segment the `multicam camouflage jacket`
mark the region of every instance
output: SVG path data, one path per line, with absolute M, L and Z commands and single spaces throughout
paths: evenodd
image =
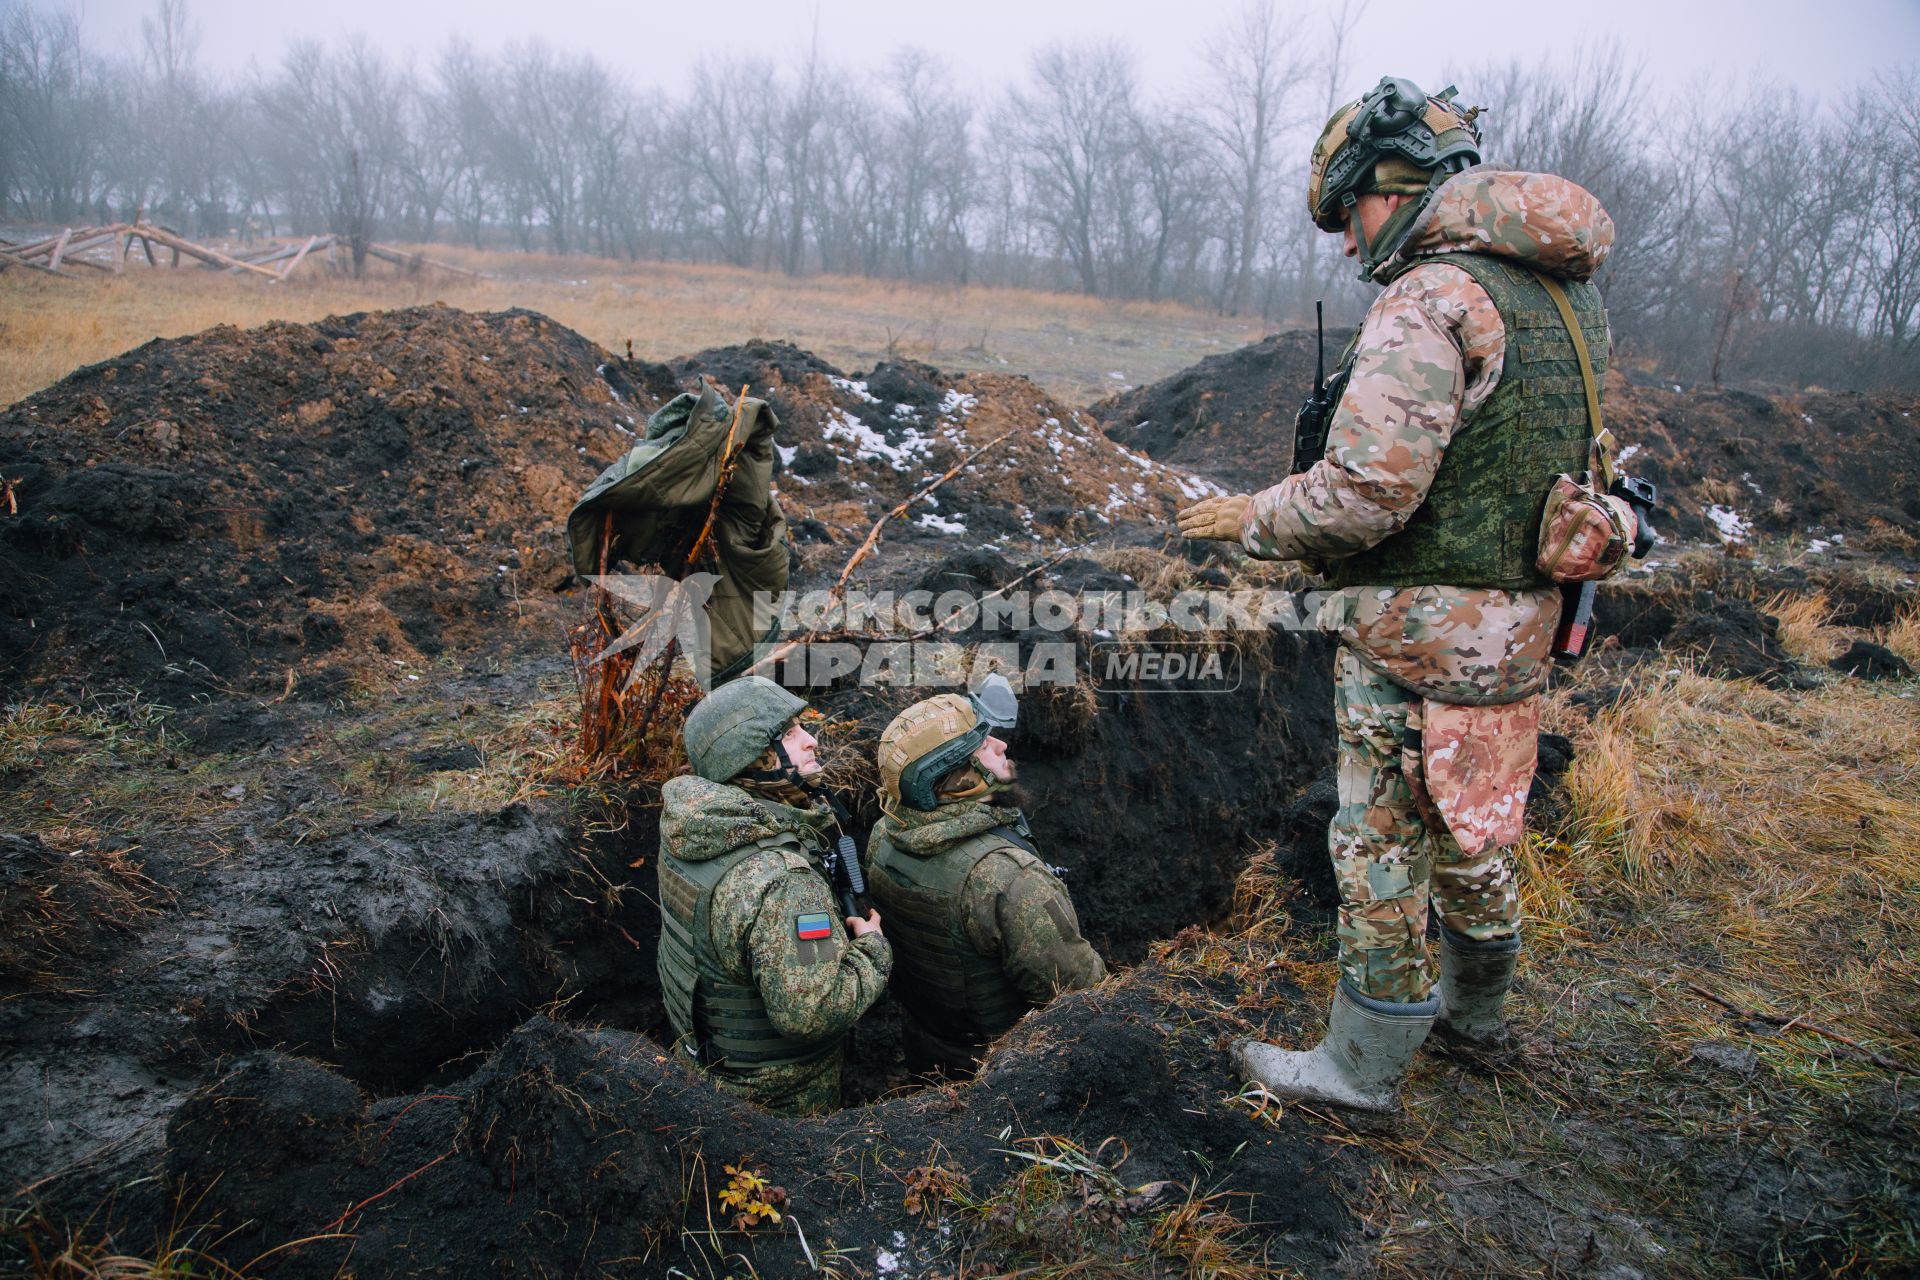
M 806 854 L 764 848 L 730 869 L 714 890 L 710 918 L 711 946 L 729 981 L 757 986 L 772 1024 L 784 1035 L 810 1041 L 848 1031 L 885 989 L 894 958 L 887 940 L 877 932 L 850 939 L 817 855 L 825 846 L 831 813 L 824 801 L 805 809 L 693 776 L 679 776 L 665 783 L 660 827 L 662 855 L 690 862 L 706 861 L 785 832 L 797 837 Z M 741 1072 L 754 1077 L 743 1091 L 765 1106 L 809 1112 L 838 1105 L 839 1054 L 816 1063 Z M 798 926 L 822 918 L 827 926 L 816 940 Z
M 1507 335 L 1498 311 L 1485 290 L 1457 265 L 1421 261 L 1439 253 L 1472 252 L 1507 257 L 1562 278 L 1587 280 L 1605 259 L 1613 242 L 1613 222 L 1591 193 L 1562 177 L 1478 167 L 1451 178 L 1375 278 L 1388 285 L 1364 320 L 1349 381 L 1330 426 L 1326 453 L 1314 466 L 1252 497 L 1241 541 L 1256 558 L 1326 561 L 1369 548 L 1400 529 L 1422 504 L 1455 429 L 1493 396 L 1502 372 Z M 1319 615 L 1321 628 L 1337 633 L 1367 665 L 1438 702 L 1499 702 L 1527 696 L 1545 684 L 1559 607 L 1557 590 L 1462 589 L 1442 584 L 1404 588 L 1350 587 L 1332 594 Z

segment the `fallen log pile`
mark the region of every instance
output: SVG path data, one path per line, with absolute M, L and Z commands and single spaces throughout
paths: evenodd
M 0 242 L 0 272 L 15 266 L 70 279 L 79 278 L 75 266 L 109 274 L 123 273 L 137 244 L 148 266 L 160 266 L 155 247 L 170 254 L 167 266 L 179 268 L 184 258 L 211 270 L 255 275 L 271 281 L 283 280 L 318 251 L 332 263 L 341 251 L 352 251 L 349 238 L 330 232 L 241 254 L 231 254 L 191 240 L 166 228 L 137 219 L 130 223 L 63 229 L 60 233 L 25 243 Z M 366 244 L 364 254 L 413 270 L 424 266 L 473 277 L 481 273 L 381 244 Z M 104 262 L 98 255 L 103 248 L 107 252 Z

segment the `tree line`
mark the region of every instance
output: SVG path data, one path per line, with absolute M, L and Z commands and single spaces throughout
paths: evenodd
M 1332 109 L 1371 84 L 1375 70 L 1352 67 L 1348 47 L 1361 0 L 1302 25 L 1283 18 L 1274 0 L 1249 0 L 1207 40 L 1191 93 L 1149 96 L 1124 45 L 1099 41 L 1039 50 L 1015 85 L 971 93 L 933 55 L 909 47 L 856 74 L 812 52 L 785 66 L 734 58 L 705 60 L 678 97 L 631 87 L 597 58 L 532 41 L 487 54 L 455 38 L 422 63 L 398 60 L 362 38 L 290 44 L 274 69 L 225 79 L 202 68 L 188 0 L 158 0 L 137 57 L 113 59 L 88 49 L 72 15 L 19 5 L 0 20 L 0 208 L 8 218 L 56 223 L 144 216 L 190 234 L 288 235 L 315 232 L 551 252 L 1079 291 L 1099 297 L 1183 301 L 1279 324 L 1299 323 L 1319 297 L 1343 320 L 1357 319 L 1371 294 L 1304 212 L 1305 153 Z M 1920 385 L 1920 76 L 1911 68 L 1874 74 L 1831 105 L 1770 85 L 1737 94 L 1660 95 L 1617 44 L 1541 66 L 1493 65 L 1461 70 L 1462 100 L 1480 105 L 1490 162 L 1559 172 L 1593 189 L 1616 219 L 1619 243 L 1601 278 L 1621 350 L 1665 377 L 1706 380 L 1753 378 L 1861 386 Z

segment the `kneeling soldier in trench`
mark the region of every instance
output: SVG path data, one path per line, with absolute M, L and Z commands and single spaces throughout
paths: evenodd
M 948 693 L 918 703 L 898 715 L 882 734 L 878 754 L 883 816 L 872 832 L 867 861 L 867 893 L 885 911 L 898 959 L 892 984 L 903 1011 L 904 1045 L 911 1070 L 972 1071 L 983 1048 L 1028 1011 L 1060 993 L 1094 985 L 1105 976 L 1104 962 L 1083 937 L 1066 887 L 1031 845 L 1024 815 L 1013 802 L 1014 768 L 993 728 L 1011 727 L 1016 711 L 1014 693 L 1003 677 L 992 676 L 973 698 Z
M 1312 152 L 1308 211 L 1323 231 L 1343 231 L 1365 279 L 1384 284 L 1345 360 L 1324 448 L 1298 449 L 1293 476 L 1258 494 L 1208 499 L 1178 515 L 1186 536 L 1235 540 L 1256 558 L 1316 561 L 1334 588 L 1319 621 L 1342 638 L 1334 675 L 1340 802 L 1329 837 L 1340 893 L 1338 984 L 1325 1040 L 1305 1053 L 1247 1041 L 1235 1048 L 1242 1072 L 1277 1093 L 1369 1109 L 1391 1109 L 1397 1085 L 1431 1028 L 1451 1043 L 1496 1050 L 1508 1042 L 1502 1011 L 1521 943 L 1512 846 L 1520 839 L 1560 593 L 1536 563 L 1536 540 L 1555 475 L 1588 469 L 1609 337 L 1598 291 L 1588 282 L 1612 245 L 1613 223 L 1591 194 L 1561 177 L 1480 166 L 1474 114 L 1402 81 L 1386 81 L 1333 116 Z M 1430 885 L 1441 916 L 1438 984 L 1425 940 Z
M 772 681 L 752 675 L 721 686 L 691 709 L 682 734 L 693 774 L 665 782 L 660 833 L 659 892 L 662 915 L 659 967 L 664 1003 L 681 1048 L 716 1085 L 765 1107 L 794 1114 L 822 1113 L 840 1105 L 843 1036 L 884 990 L 893 958 L 876 913 L 842 919 L 821 859 L 836 834 L 833 810 L 817 786 L 816 740 L 796 719 L 808 704 Z

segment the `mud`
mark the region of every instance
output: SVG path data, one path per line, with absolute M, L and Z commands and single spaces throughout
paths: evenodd
M 1312 1035 L 1320 1001 L 1289 975 L 1329 958 L 1332 727 L 1326 638 L 1276 629 L 1245 643 L 1245 679 L 1231 692 L 1180 696 L 1142 685 L 1033 693 L 1012 740 L 1042 852 L 1064 868 L 1088 933 L 1123 976 L 1029 1016 L 993 1051 L 979 1079 L 928 1089 L 906 1079 L 886 1001 L 854 1036 L 847 1112 L 791 1123 L 727 1100 L 688 1075 L 662 1047 L 650 793 L 594 798 L 528 783 L 540 759 L 564 750 L 572 712 L 563 631 L 581 615 L 557 536 L 568 505 L 665 397 L 703 377 L 768 398 L 781 418 L 781 498 L 803 546 L 798 587 L 827 583 L 879 515 L 972 450 L 1001 441 L 887 533 L 865 578 L 886 588 L 1116 590 L 1158 584 L 1246 586 L 1250 567 L 1164 533 L 1173 509 L 1272 462 L 1232 433 L 1262 407 L 1258 369 L 1311 356 L 1298 334 L 1203 365 L 1179 390 L 1205 427 L 1110 438 L 1024 380 L 893 363 L 853 376 L 784 344 L 747 343 L 660 365 L 619 360 L 539 316 L 425 309 L 158 342 L 89 369 L 0 415 L 0 474 L 14 481 L 20 511 L 0 522 L 0 681 L 16 707 L 72 707 L 8 742 L 0 901 L 10 925 L 0 953 L 0 1164 L 13 1179 L 12 1222 L 79 1223 L 124 1251 L 153 1252 L 175 1227 L 206 1228 L 222 1259 L 275 1275 L 722 1274 L 743 1256 L 760 1276 L 813 1275 L 809 1255 L 853 1275 L 1019 1269 L 1072 1214 L 1108 1214 L 1117 1240 L 1157 1211 L 1079 1201 L 1039 1219 L 933 1217 L 908 1207 L 914 1171 L 939 1170 L 976 1201 L 1004 1192 L 1050 1141 L 1101 1153 L 1129 1189 L 1165 1181 L 1231 1205 L 1253 1253 L 1301 1274 L 1352 1274 L 1377 1187 L 1368 1150 L 1304 1110 L 1240 1106 L 1224 1050 L 1234 1037 Z M 1707 577 L 1623 585 L 1602 599 L 1621 655 L 1690 643 L 1749 674 L 1797 679 L 1737 562 Z M 1271 840 L 1300 929 L 1267 966 L 1257 996 L 1212 961 L 1240 874 Z M 831 686 L 813 692 L 835 727 L 833 779 L 864 821 L 875 807 L 861 760 L 907 695 Z M 1756 1163 L 1734 1231 L 1752 1257 L 1783 1231 L 1769 1193 L 1860 1190 L 1847 1170 L 1773 1170 Z M 729 1233 L 713 1193 L 748 1161 L 786 1188 L 788 1225 Z M 1593 1227 L 1554 1264 L 1595 1273 L 1657 1256 L 1600 1210 L 1574 1206 L 1555 1219 Z M 1838 565 L 1818 580 L 1843 610 L 1891 621 L 1903 597 Z M 1545 735 L 1534 804 L 1553 805 L 1571 744 Z M 1457 1193 L 1472 1213 L 1497 1206 L 1470 1172 Z M 19 1236 L 0 1233 L 0 1262 L 20 1259 Z M 135 707 L 172 708 L 132 728 Z

